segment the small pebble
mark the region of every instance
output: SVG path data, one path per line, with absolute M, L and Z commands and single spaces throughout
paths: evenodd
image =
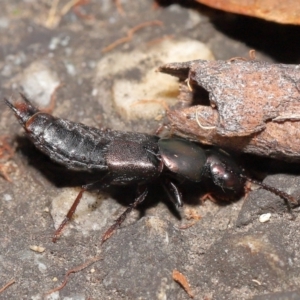
M 28 247 L 33 251 L 40 253 L 43 253 L 45 250 L 45 248 L 41 246 L 32 245 Z
M 7 201 L 11 201 L 12 200 L 12 196 L 9 194 L 4 194 L 3 197 L 4 200 Z
M 271 213 L 268 213 L 260 215 L 259 220 L 261 223 L 264 223 L 269 221 L 271 217 Z

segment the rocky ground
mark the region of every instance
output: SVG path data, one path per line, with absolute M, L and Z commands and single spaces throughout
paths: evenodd
M 86 192 L 73 220 L 56 243 L 50 241 L 53 233 L 79 191 L 79 186 L 90 181 L 88 177 L 61 169 L 39 152 L 25 137 L 22 129 L 4 102 L 0 102 L 0 217 L 0 299 L 189 299 L 188 293 L 172 277 L 174 269 L 181 272 L 190 285 L 190 293 L 197 299 L 299 299 L 300 267 L 298 207 L 293 210 L 294 220 L 281 199 L 268 192 L 255 188 L 240 200 L 225 204 L 219 201 L 199 201 L 204 192 L 201 188 L 185 186 L 184 193 L 186 204 L 179 214 L 169 203 L 162 189 L 153 186 L 146 205 L 130 214 L 120 230 L 101 246 L 100 241 L 103 233 L 123 211 L 134 196 L 133 188 L 111 189 L 99 192 Z M 221 12 L 187 1 L 158 7 L 153 1 L 122 1 L 92 0 L 81 6 L 72 7 L 68 1 L 7 1 L 1 1 L 0 22 L 0 78 L 1 96 L 16 101 L 22 91 L 38 106 L 49 111 L 56 116 L 93 126 L 152 133 L 163 121 L 166 106 L 176 106 L 179 85 L 176 79 L 154 71 L 163 63 L 203 58 L 224 60 L 237 56 L 247 57 L 249 49 L 256 49 L 257 59 L 296 64 L 300 61 L 296 27 L 277 24 Z M 256 178 L 266 178 L 265 182 L 300 198 L 300 178 L 297 166 L 243 155 L 240 159 Z M 65 286 L 61 286 L 68 271 L 72 271 Z

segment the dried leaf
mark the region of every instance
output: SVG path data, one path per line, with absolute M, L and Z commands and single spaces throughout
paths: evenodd
M 300 24 L 300 5 L 299 1 L 291 0 L 280 1 L 274 0 L 263 0 L 259 1 L 249 0 L 242 0 L 238 1 L 234 0 L 221 0 L 217 1 L 213 0 L 195 0 L 198 2 L 209 6 L 218 9 L 230 12 L 235 13 L 261 18 L 267 20 L 274 21 L 278 23 L 289 24 Z

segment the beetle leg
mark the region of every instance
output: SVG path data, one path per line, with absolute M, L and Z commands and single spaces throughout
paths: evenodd
M 171 201 L 175 204 L 176 208 L 182 207 L 183 206 L 182 195 L 176 184 L 172 182 L 169 178 L 166 178 L 162 183 L 164 188 L 166 191 Z
M 122 213 L 114 223 L 103 235 L 101 240 L 101 244 L 103 244 L 106 240 L 110 238 L 115 231 L 125 220 L 128 214 L 134 209 L 141 203 L 144 201 L 148 193 L 148 191 L 147 187 L 143 185 L 144 186 L 139 186 L 137 192 L 137 196 L 133 203 Z
M 82 187 L 80 191 L 72 205 L 64 219 L 58 228 L 55 232 L 53 237 L 52 240 L 55 243 L 57 240 L 66 224 L 70 221 L 75 212 L 78 205 L 79 204 L 83 194 L 86 189 L 85 187 Z
M 83 186 L 82 187 L 75 200 L 69 210 L 67 214 L 58 228 L 55 232 L 53 236 L 52 241 L 55 243 L 61 234 L 62 231 L 66 225 L 71 219 L 76 211 L 77 207 L 80 202 L 82 198 L 83 193 L 89 189 L 94 186 L 97 186 L 101 184 L 101 188 L 103 188 L 107 187 L 112 180 L 112 178 L 109 173 L 100 180 Z

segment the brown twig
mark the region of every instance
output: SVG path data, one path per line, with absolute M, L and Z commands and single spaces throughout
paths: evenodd
M 45 294 L 46 296 L 60 290 L 65 287 L 68 281 L 68 276 L 69 278 L 70 274 L 78 272 L 86 268 L 95 262 L 100 260 L 102 258 L 98 257 L 95 257 L 80 265 L 68 271 L 65 276 L 63 283 L 59 286 L 49 291 Z
M 0 137 L 0 158 L 1 162 L 2 160 L 6 162 L 8 160 L 14 155 L 14 150 L 10 145 L 8 141 L 8 136 L 4 136 Z M 6 165 L 1 163 L 0 166 L 0 175 L 4 177 L 4 179 L 8 181 L 9 182 L 13 182 L 7 174 L 7 167 Z
M 75 5 L 71 8 L 73 8 L 73 12 L 80 18 L 88 20 L 93 20 L 95 18 L 94 15 L 90 14 L 84 13 L 80 10 L 81 6 L 82 6 L 86 5 L 90 3 L 90 0 L 80 0 L 75 3 Z
M 47 19 L 45 25 L 47 26 L 45 27 L 51 28 L 58 23 L 58 19 L 57 14 L 56 16 L 58 4 L 60 0 L 53 0 L 52 3 L 51 7 L 49 11 Z
M 61 88 L 64 84 L 63 83 L 59 83 L 59 85 L 57 85 L 53 91 L 50 96 L 50 101 L 48 105 L 42 109 L 41 110 L 42 112 L 47 113 L 52 113 L 55 107 L 56 103 L 57 90 Z
M 202 217 L 193 209 L 189 209 L 185 211 L 185 216 L 187 220 L 193 220 L 192 222 L 185 224 L 182 225 L 177 228 L 182 229 L 187 229 L 195 225 Z
M 178 229 L 183 230 L 187 229 L 195 225 L 198 221 L 193 221 L 193 222 L 181 225 L 177 227 Z
M 10 286 L 15 283 L 15 279 L 11 279 L 10 281 L 3 286 L 0 290 L 0 294 Z
M 52 28 L 57 26 L 63 16 L 67 14 L 72 8 L 75 8 L 75 13 L 77 13 L 76 8 L 89 2 L 89 0 L 71 0 L 64 5 L 60 11 L 58 11 L 58 5 L 60 1 L 61 0 L 53 0 L 51 7 L 49 11 L 48 17 L 45 24 L 47 28 Z M 90 16 L 86 16 L 86 18 L 90 18 Z
M 152 26 L 163 26 L 163 22 L 158 20 L 152 20 L 154 21 L 150 21 L 142 23 L 141 23 L 132 28 L 127 32 L 127 36 L 119 39 L 112 43 L 106 47 L 102 49 L 102 53 L 105 53 L 110 51 L 116 47 L 127 42 L 131 41 L 133 37 L 134 33 L 141 29 L 145 27 Z
M 156 38 L 147 42 L 146 46 L 152 46 L 159 43 L 163 42 L 164 40 L 173 39 L 174 37 L 174 35 L 163 35 L 162 37 Z
M 121 16 L 125 16 L 125 12 L 120 1 L 121 0 L 115 0 L 115 4 L 118 12 Z
M 190 298 L 194 298 L 194 295 L 193 295 L 189 284 L 186 277 L 180 272 L 179 271 L 175 269 L 176 270 L 173 270 L 172 276 L 173 280 L 180 284 L 189 296 Z
M 154 1 L 152 5 L 152 10 L 156 10 L 160 8 L 160 6 L 158 2 L 156 1 Z

